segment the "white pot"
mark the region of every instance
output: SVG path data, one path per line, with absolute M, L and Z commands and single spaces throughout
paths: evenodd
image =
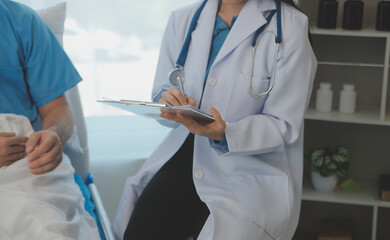
M 331 192 L 335 189 L 338 180 L 337 175 L 327 176 L 329 177 L 323 177 L 317 172 L 311 172 L 312 180 L 313 185 L 316 191 L 321 192 Z

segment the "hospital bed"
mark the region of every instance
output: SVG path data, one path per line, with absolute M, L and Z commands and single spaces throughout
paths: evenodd
M 97 188 L 93 181 L 93 177 L 89 170 L 89 151 L 87 137 L 87 131 L 83 112 L 79 94 L 77 86 L 68 91 L 66 95 L 74 116 L 75 126 L 73 134 L 76 134 L 80 145 L 79 145 L 82 151 L 76 151 L 64 149 L 64 152 L 68 155 L 71 160 L 72 164 L 75 169 L 75 174 L 79 175 L 83 179 L 89 190 L 91 195 L 92 201 L 95 206 L 95 212 L 97 219 L 97 223 L 101 233 L 103 240 L 115 240 L 110 221 L 107 215 Z M 72 136 L 74 139 L 76 136 Z
M 87 131 L 79 93 L 77 86 L 65 93 L 74 116 L 75 125 L 73 133 L 71 137 L 65 145 L 64 143 L 64 151 L 70 158 L 76 174 L 82 178 L 84 182 L 88 187 L 93 203 L 95 206 L 95 212 L 98 226 L 103 240 L 115 240 L 110 221 L 107 215 L 97 188 L 93 181 L 92 175 L 89 171 L 89 153 L 87 135 Z M 66 3 L 64 2 L 45 9 L 35 10 L 46 23 L 62 46 L 62 37 L 64 30 L 64 25 L 66 13 Z

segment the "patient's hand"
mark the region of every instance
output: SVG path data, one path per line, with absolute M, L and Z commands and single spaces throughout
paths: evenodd
M 58 136 L 54 131 L 48 130 L 42 130 L 32 134 L 26 143 L 26 153 L 28 154 L 27 158 L 29 162 L 28 166 L 32 174 L 43 174 L 49 172 L 53 170 L 61 163 L 62 159 L 62 145 Z
M 0 133 L 0 167 L 7 166 L 18 160 L 22 158 L 26 155 L 25 151 L 25 147 L 24 145 L 26 142 L 28 138 L 27 137 L 19 136 L 15 136 L 15 133 Z

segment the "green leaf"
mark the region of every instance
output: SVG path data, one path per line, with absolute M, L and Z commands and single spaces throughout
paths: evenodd
M 349 162 L 350 156 L 349 151 L 345 148 L 340 146 L 336 148 L 332 157 L 333 158 L 335 162 L 341 163 L 345 163 Z
M 311 167 L 312 171 L 318 172 L 322 177 L 330 176 L 336 174 L 342 178 L 344 178 L 347 174 L 347 170 L 349 165 L 349 161 L 350 157 L 349 152 L 345 147 L 339 146 L 334 151 L 327 147 L 310 150 L 308 155 L 310 159 L 311 163 Z
M 352 179 L 351 178 L 344 181 L 344 182 L 340 184 L 340 187 L 345 190 L 353 192 L 359 192 L 365 189 L 364 187 L 356 182 Z

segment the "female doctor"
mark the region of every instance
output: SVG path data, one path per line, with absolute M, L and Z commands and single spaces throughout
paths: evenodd
M 174 128 L 145 163 L 137 175 L 128 179 L 113 224 L 117 239 L 184 240 L 188 239 L 217 240 L 252 240 L 291 239 L 297 226 L 300 210 L 303 156 L 303 117 L 309 100 L 316 68 L 316 61 L 308 37 L 308 18 L 295 8 L 291 0 L 204 0 L 173 12 L 164 35 L 153 91 L 153 101 L 177 106 L 189 104 L 211 114 L 216 121 L 208 124 L 202 124 L 181 114 L 163 112 L 161 116 L 165 119 L 161 123 Z M 183 79 L 185 94 L 174 86 Z

